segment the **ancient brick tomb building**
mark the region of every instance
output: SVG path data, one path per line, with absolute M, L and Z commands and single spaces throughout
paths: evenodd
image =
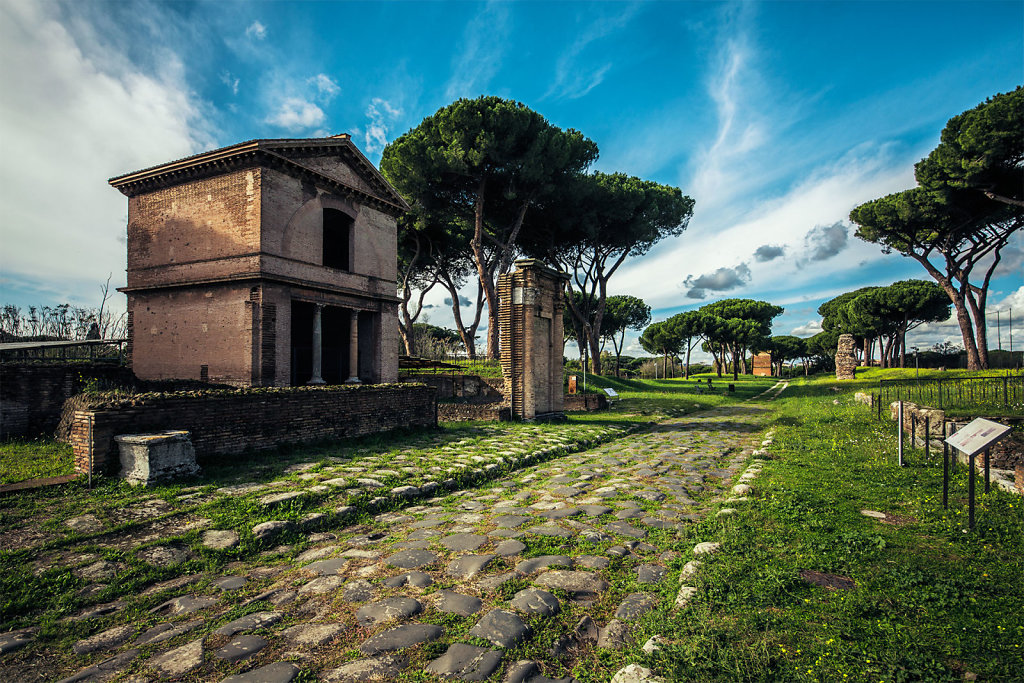
M 249 141 L 111 179 L 109 183 L 129 198 L 127 280 L 129 349 L 133 372 L 142 379 L 197 379 L 243 386 L 274 386 L 353 382 L 391 382 L 397 379 L 396 217 L 409 207 L 345 135 L 328 138 Z

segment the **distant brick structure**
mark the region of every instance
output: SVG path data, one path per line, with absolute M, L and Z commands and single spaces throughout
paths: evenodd
M 773 375 L 773 362 L 772 355 L 767 352 L 762 352 L 753 356 L 752 363 L 752 374 L 755 376 L 769 377 Z
M 563 362 L 563 282 L 566 276 L 533 259 L 524 259 L 515 262 L 516 270 L 501 276 L 499 281 L 501 358 L 502 371 L 505 381 L 505 399 L 509 403 L 513 419 L 531 420 L 564 418 Z
M 841 334 L 839 337 L 835 359 L 836 373 L 836 379 L 840 380 L 855 379 L 855 374 L 857 363 L 854 351 L 856 347 L 856 343 L 853 335 L 849 334 Z
M 111 179 L 110 184 L 129 197 L 127 239 L 128 327 L 130 366 L 140 379 L 193 379 L 242 386 L 276 386 L 352 382 L 392 382 L 397 380 L 397 251 L 396 218 L 409 207 L 345 134 L 328 138 L 249 141 Z
M 436 389 L 420 385 L 365 385 L 287 389 L 265 389 L 135 395 L 118 400 L 99 398 L 96 406 L 75 410 L 71 436 L 76 472 L 87 473 L 91 462 L 94 473 L 110 473 L 119 461 L 116 435 L 169 430 L 187 426 L 198 459 L 208 461 L 217 456 L 237 455 L 247 451 L 269 450 L 281 445 L 367 435 L 400 428 L 434 427 L 437 423 Z

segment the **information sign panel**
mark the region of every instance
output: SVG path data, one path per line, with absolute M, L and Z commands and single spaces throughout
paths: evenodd
M 974 455 L 984 450 L 1007 434 L 1011 428 L 1007 426 L 981 418 L 977 418 L 951 436 L 946 439 L 946 443 L 962 452 L 968 456 Z

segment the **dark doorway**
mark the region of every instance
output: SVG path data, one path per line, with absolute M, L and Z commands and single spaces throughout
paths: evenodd
M 349 320 L 349 310 L 324 305 L 321 315 L 321 375 L 326 384 L 341 384 L 348 376 Z M 309 302 L 293 301 L 291 305 L 291 386 L 306 385 L 312 377 L 313 355 L 312 350 L 314 315 L 315 305 Z

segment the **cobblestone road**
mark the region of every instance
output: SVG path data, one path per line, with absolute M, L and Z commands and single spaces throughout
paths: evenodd
M 288 547 L 273 549 L 254 562 L 235 563 L 226 574 L 184 576 L 149 587 L 142 595 L 164 594 L 166 602 L 132 620 L 124 599 L 75 618 L 100 619 L 105 628 L 73 645 L 80 669 L 66 681 L 113 680 L 289 681 L 303 670 L 324 681 L 428 679 L 420 671 L 455 680 L 524 682 L 571 681 L 574 669 L 603 649 L 636 651 L 657 627 L 653 617 L 673 607 L 693 551 L 679 544 L 679 532 L 693 521 L 718 512 L 761 437 L 768 411 L 761 405 L 732 405 L 669 420 L 591 449 L 515 470 L 503 478 L 436 498 L 420 497 L 357 524 L 307 533 L 308 549 L 286 563 L 279 560 Z M 211 548 L 238 542 L 235 531 L 208 531 L 203 540 Z M 0 637 L 0 651 L 14 651 L 35 633 Z M 284 491 L 262 499 L 264 505 L 277 505 L 302 491 Z M 323 487 L 335 473 L 321 472 L 306 478 L 309 487 Z M 268 540 L 283 527 L 263 523 Z

